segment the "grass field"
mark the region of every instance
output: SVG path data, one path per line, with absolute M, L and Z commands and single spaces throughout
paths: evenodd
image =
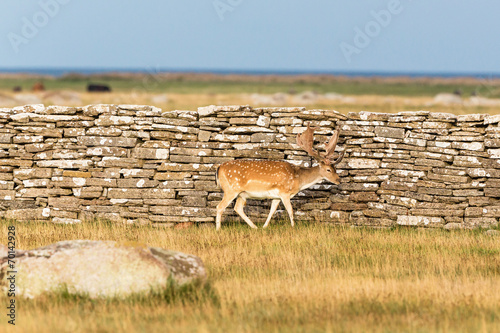
M 487 77 L 479 78 L 444 78 L 374 77 L 350 77 L 327 75 L 232 75 L 193 73 L 104 73 L 90 75 L 68 74 L 61 77 L 39 77 L 31 75 L 14 75 L 0 76 L 0 90 L 10 90 L 16 86 L 22 87 L 24 91 L 29 91 L 35 82 L 43 82 L 47 90 L 71 90 L 81 92 L 85 91 L 88 83 L 100 83 L 109 85 L 115 92 L 146 91 L 154 93 L 209 94 L 226 94 L 255 93 L 270 94 L 279 92 L 294 93 L 305 91 L 315 91 L 319 93 L 334 92 L 349 95 L 383 95 L 406 96 L 433 96 L 439 93 L 451 93 L 459 89 L 467 98 L 473 92 L 493 98 L 500 97 L 500 79 Z
M 93 300 L 59 294 L 35 300 L 19 300 L 15 332 L 302 332 L 500 332 L 500 247 L 498 237 L 489 236 L 480 231 L 455 231 L 412 229 L 371 229 L 331 226 L 320 224 L 300 224 L 293 229 L 285 222 L 273 224 L 268 230 L 253 230 L 238 224 L 224 226 L 220 233 L 211 228 L 171 229 L 157 229 L 146 226 L 132 226 L 97 222 L 77 225 L 31 224 L 15 223 L 18 248 L 29 249 L 68 239 L 84 239 L 133 241 L 194 254 L 202 258 L 208 270 L 210 284 L 201 291 L 184 290 L 172 294 L 133 298 L 126 300 Z M 9 222 L 0 222 L 0 242 L 5 243 Z M 2 316 L 0 331 L 8 330 L 6 317 Z M 6 298 L 0 298 L 0 304 L 6 304 Z
M 62 104 L 70 106 L 78 106 L 101 103 L 118 104 L 139 104 L 154 105 L 166 110 L 196 110 L 199 106 L 213 105 L 235 105 L 248 104 L 254 106 L 304 106 L 308 108 L 332 109 L 344 113 L 353 111 L 396 112 L 408 110 L 425 110 L 458 114 L 473 113 L 498 114 L 500 105 L 477 105 L 467 104 L 467 99 L 474 93 L 489 99 L 500 99 L 500 79 L 489 79 L 457 78 L 453 79 L 425 78 L 412 79 L 403 77 L 387 78 L 348 78 L 344 77 L 307 75 L 303 76 L 261 76 L 190 74 L 136 74 L 116 73 L 90 76 L 70 75 L 59 77 L 38 77 L 18 75 L 8 76 L 0 76 L 0 107 L 19 105 L 12 101 L 9 105 L 1 105 L 2 97 L 13 98 L 20 95 L 12 92 L 13 87 L 20 86 L 24 94 L 33 95 L 30 91 L 35 82 L 43 81 L 47 93 L 34 93 L 35 97 L 43 104 Z M 449 105 L 434 102 L 434 96 L 441 93 L 450 93 L 461 90 L 465 103 Z M 294 98 L 299 94 L 310 91 L 320 94 L 333 93 L 343 95 L 346 99 L 330 100 L 323 97 L 308 103 Z M 251 94 L 268 95 L 277 93 L 286 93 L 289 99 L 272 105 L 257 102 Z M 113 93 L 85 93 L 86 87 L 90 82 L 108 84 L 112 89 Z M 54 101 L 54 95 L 62 91 L 77 94 L 76 100 L 66 102 Z M 32 103 L 20 101 L 20 105 Z

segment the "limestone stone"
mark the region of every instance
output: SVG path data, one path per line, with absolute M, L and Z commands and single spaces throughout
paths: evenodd
M 485 139 L 484 143 L 485 147 L 490 148 L 500 148 L 500 139 Z
M 136 158 L 128 158 L 112 156 L 104 156 L 101 161 L 100 161 L 95 164 L 99 167 L 108 168 L 132 168 L 137 167 L 142 165 L 140 161 Z
M 368 120 L 381 121 L 387 121 L 392 115 L 393 114 L 385 113 L 378 113 L 372 112 L 363 111 L 359 112 L 349 112 L 347 118 L 350 119 Z
M 193 134 L 184 134 L 180 132 L 176 133 L 164 130 L 163 131 L 157 130 L 159 131 L 152 131 L 150 132 L 151 138 L 161 140 L 172 140 L 189 141 L 193 141 L 197 140 L 197 135 Z M 174 130 L 176 126 L 172 126 L 170 129 Z
M 87 169 L 93 165 L 93 161 L 91 160 L 48 160 L 46 161 L 38 161 L 37 160 L 36 165 L 41 168 L 50 168 L 71 169 Z
M 377 201 L 379 200 L 379 196 L 375 193 L 377 192 L 368 192 L 362 191 L 364 192 L 354 192 L 349 196 L 350 200 L 357 202 L 364 202 Z
M 13 143 L 18 144 L 35 143 L 39 143 L 43 142 L 43 136 L 39 135 L 18 135 L 13 137 Z
M 464 227 L 462 223 L 448 223 L 442 227 L 446 230 L 456 230 L 463 229 Z
M 53 149 L 54 145 L 55 144 L 50 142 L 48 143 L 39 143 L 29 144 L 25 145 L 25 147 L 26 151 L 30 153 L 34 153 L 38 152 L 45 151 Z
M 157 159 L 164 160 L 168 159 L 170 153 L 169 149 L 159 148 L 134 148 L 132 152 L 132 156 L 139 159 Z
M 86 130 L 86 133 L 80 135 L 97 136 L 111 137 L 120 136 L 123 132 L 121 129 L 113 127 L 94 127 Z M 96 125 L 101 126 L 103 125 L 101 125 L 96 122 Z
M 484 119 L 488 116 L 485 114 L 467 114 L 465 115 L 458 115 L 457 118 L 457 122 L 477 122 L 484 121 Z
M 48 187 L 51 180 L 49 179 L 28 179 L 23 181 L 23 186 L 26 187 Z M 0 189 L 13 189 L 13 185 L 12 188 L 2 188 L 0 185 Z M 1 182 L 0 184 L 1 186 Z
M 129 178 L 127 179 L 118 179 L 117 182 L 117 187 L 122 188 L 152 188 L 158 186 L 159 182 L 155 180 L 151 180 L 146 178 Z
M 446 167 L 448 164 L 444 161 L 432 159 L 422 158 L 416 158 L 415 161 L 415 165 L 420 166 L 439 167 Z
M 482 162 L 479 157 L 471 156 L 455 156 L 453 159 L 453 165 L 459 167 L 469 167 L 473 168 L 476 167 L 480 167 L 482 166 Z
M 490 236 L 494 236 L 496 237 L 500 236 L 500 231 L 496 230 L 487 230 L 485 233 Z
M 87 149 L 86 154 L 88 156 L 109 156 L 120 157 L 124 157 L 128 156 L 128 150 L 124 148 L 118 147 L 93 147 Z
M 182 206 L 187 207 L 206 207 L 206 197 L 199 196 L 201 197 L 193 196 L 187 196 L 182 198 Z
M 428 121 L 424 121 L 421 126 L 425 129 L 447 129 L 452 127 L 452 124 L 447 122 Z
M 37 208 L 35 209 L 20 209 L 10 210 L 6 211 L 5 216 L 3 216 L 7 219 L 11 219 L 27 221 L 36 220 L 44 220 L 49 219 L 50 215 L 50 208 Z
M 52 219 L 52 223 L 59 224 L 77 224 L 82 223 L 82 220 L 78 219 L 61 217 L 53 217 Z
M 380 160 L 370 159 L 364 159 L 358 158 L 360 159 L 350 159 L 347 163 L 348 167 L 354 169 L 375 169 L 380 167 Z
M 418 216 L 399 215 L 397 218 L 397 224 L 407 226 L 430 226 L 441 225 L 445 223 L 444 219 L 440 217 Z
M 414 183 L 407 183 L 388 180 L 387 180 L 383 182 L 382 182 L 380 187 L 383 189 L 390 190 L 396 190 L 405 191 L 407 190 L 414 191 L 417 189 L 417 185 Z
M 117 109 L 116 105 L 97 104 L 99 105 L 90 105 L 83 108 L 83 115 L 92 117 L 97 116 L 101 114 L 106 114 L 113 115 L 117 114 Z
M 84 187 L 72 188 L 73 195 L 76 197 L 87 199 L 98 198 L 103 194 L 103 187 L 99 186 L 86 186 L 88 187 Z
M 162 189 L 151 188 L 141 189 L 127 189 L 113 188 L 108 190 L 107 196 L 111 199 L 171 199 L 175 198 L 175 190 L 166 188 Z
M 439 217 L 452 216 L 463 216 L 464 212 L 464 210 L 458 209 L 422 209 L 415 208 L 411 209 L 411 211 L 412 215 L 417 216 Z
M 442 121 L 455 122 L 457 118 L 457 115 L 449 113 L 433 112 L 432 112 L 428 114 L 429 121 L 430 120 L 435 120 Z
M 468 150 L 477 151 L 484 151 L 484 144 L 481 142 L 453 142 L 452 144 L 452 148 Z
M 442 141 L 463 142 L 480 142 L 484 140 L 481 136 L 473 135 L 459 135 L 455 132 L 454 135 L 442 135 L 437 137 L 437 141 Z
M 485 228 L 490 227 L 494 227 L 498 226 L 498 222 L 497 218 L 491 217 L 480 217 L 478 218 L 465 218 L 464 221 L 467 228 L 472 228 L 481 227 Z
M 73 137 L 84 136 L 85 134 L 85 128 L 64 128 L 64 132 L 63 133 L 64 137 Z
M 496 178 L 500 178 L 500 169 L 493 169 L 473 168 L 469 168 L 467 169 L 467 173 L 470 177 L 477 178 L 481 177 Z
M 376 136 L 382 137 L 389 138 L 403 139 L 405 135 L 405 130 L 401 128 L 398 128 L 386 127 L 379 126 L 375 128 L 375 132 Z
M 201 259 L 195 256 L 139 244 L 128 244 L 110 241 L 77 240 L 60 242 L 32 250 L 22 252 L 17 258 L 16 268 L 19 279 L 16 287 L 18 296 L 33 298 L 48 292 L 60 290 L 63 286 L 70 294 L 85 294 L 92 298 L 115 297 L 125 297 L 135 294 L 148 294 L 153 291 L 163 290 L 168 284 L 168 279 L 172 279 L 179 285 L 183 285 L 206 280 L 206 272 Z M 0 257 L 0 275 L 6 277 L 8 268 L 7 261 Z M 0 283 L 2 287 L 6 287 L 8 281 L 4 278 Z
M 123 175 L 124 178 L 149 178 L 153 177 L 155 173 L 154 170 L 140 169 L 130 168 L 132 169 L 123 168 L 121 169 L 116 170 L 119 174 Z
M 488 197 L 500 198 L 500 188 L 484 188 L 484 195 Z
M 137 143 L 137 138 L 112 137 L 87 136 L 78 137 L 78 144 L 84 146 L 100 146 L 121 147 L 135 147 Z
M 32 169 L 18 169 L 13 171 L 13 173 L 14 177 L 20 180 L 33 179 L 41 178 L 42 179 L 46 179 L 51 177 L 52 175 L 53 170 L 49 168 L 36 168 Z
M 38 198 L 43 197 L 64 196 L 71 195 L 72 193 L 71 189 L 61 188 L 24 188 L 17 191 L 21 198 Z
M 484 119 L 484 123 L 485 125 L 490 124 L 495 124 L 500 122 L 500 115 L 487 115 Z
M 444 182 L 461 183 L 465 183 L 469 181 L 469 178 L 465 176 L 457 176 L 441 174 L 437 174 L 430 172 L 427 173 L 427 178 L 431 180 L 436 180 Z

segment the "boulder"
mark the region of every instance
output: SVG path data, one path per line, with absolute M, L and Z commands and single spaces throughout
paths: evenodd
M 270 106 L 285 105 L 287 102 L 289 95 L 284 93 L 277 93 L 273 94 L 252 94 L 250 97 L 252 101 L 253 104 L 258 105 L 268 105 Z
M 487 235 L 494 236 L 500 236 L 500 231 L 496 230 L 488 230 L 485 232 Z
M 74 240 L 60 242 L 32 250 L 18 252 L 16 256 L 16 295 L 32 298 L 47 292 L 66 290 L 72 294 L 83 294 L 91 298 L 110 297 L 118 297 L 122 298 L 137 293 L 147 294 L 168 287 L 170 277 L 177 286 L 206 280 L 206 272 L 201 259 L 196 256 L 139 244 L 132 244 L 109 241 Z M 7 257 L 0 257 L 0 287 L 5 290 L 7 285 L 7 273 L 9 269 L 7 263 Z M 6 251 L 0 251 L 3 256 Z
M 434 103 L 438 104 L 449 105 L 458 104 L 462 104 L 463 102 L 462 98 L 459 95 L 447 93 L 438 93 L 434 98 Z
M 464 229 L 464 226 L 460 223 L 447 223 L 443 228 L 446 230 L 455 230 Z
M 81 105 L 82 103 L 81 97 L 79 93 L 71 91 L 49 91 L 51 92 L 46 92 L 43 96 L 44 101 L 48 104 L 59 105 Z
M 299 104 L 299 105 L 316 103 L 320 97 L 320 95 L 315 92 L 311 91 L 306 91 L 301 93 L 294 96 L 293 99 L 293 103 Z

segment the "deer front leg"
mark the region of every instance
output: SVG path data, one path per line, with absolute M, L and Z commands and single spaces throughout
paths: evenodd
M 274 199 L 273 198 L 271 207 L 270 212 L 264 225 L 263 228 L 266 228 L 268 225 L 279 204 L 280 200 L 278 199 Z
M 290 218 L 292 228 L 293 226 L 294 228 L 293 210 L 290 200 L 290 197 L 288 196 L 282 196 L 281 199 L 287 211 Z
M 216 225 L 216 230 L 220 230 L 221 226 L 222 215 L 225 209 L 234 199 L 238 194 L 228 195 L 225 193 L 222 200 L 221 201 L 217 206 Z
M 244 198 L 240 197 L 238 197 L 234 209 L 243 219 L 251 228 L 257 229 L 257 227 L 248 217 L 244 212 L 244 209 L 243 209 L 246 203 L 246 201 Z

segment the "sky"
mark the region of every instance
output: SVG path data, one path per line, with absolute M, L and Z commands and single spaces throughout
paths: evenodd
M 69 68 L 130 69 L 153 71 L 161 69 L 184 70 L 356 72 L 441 73 L 500 73 L 500 0 L 342 0 L 186 0 L 182 1 L 154 0 L 143 1 L 115 0 L 46 0 L 26 1 L 1 0 L 0 5 L 0 68 Z

